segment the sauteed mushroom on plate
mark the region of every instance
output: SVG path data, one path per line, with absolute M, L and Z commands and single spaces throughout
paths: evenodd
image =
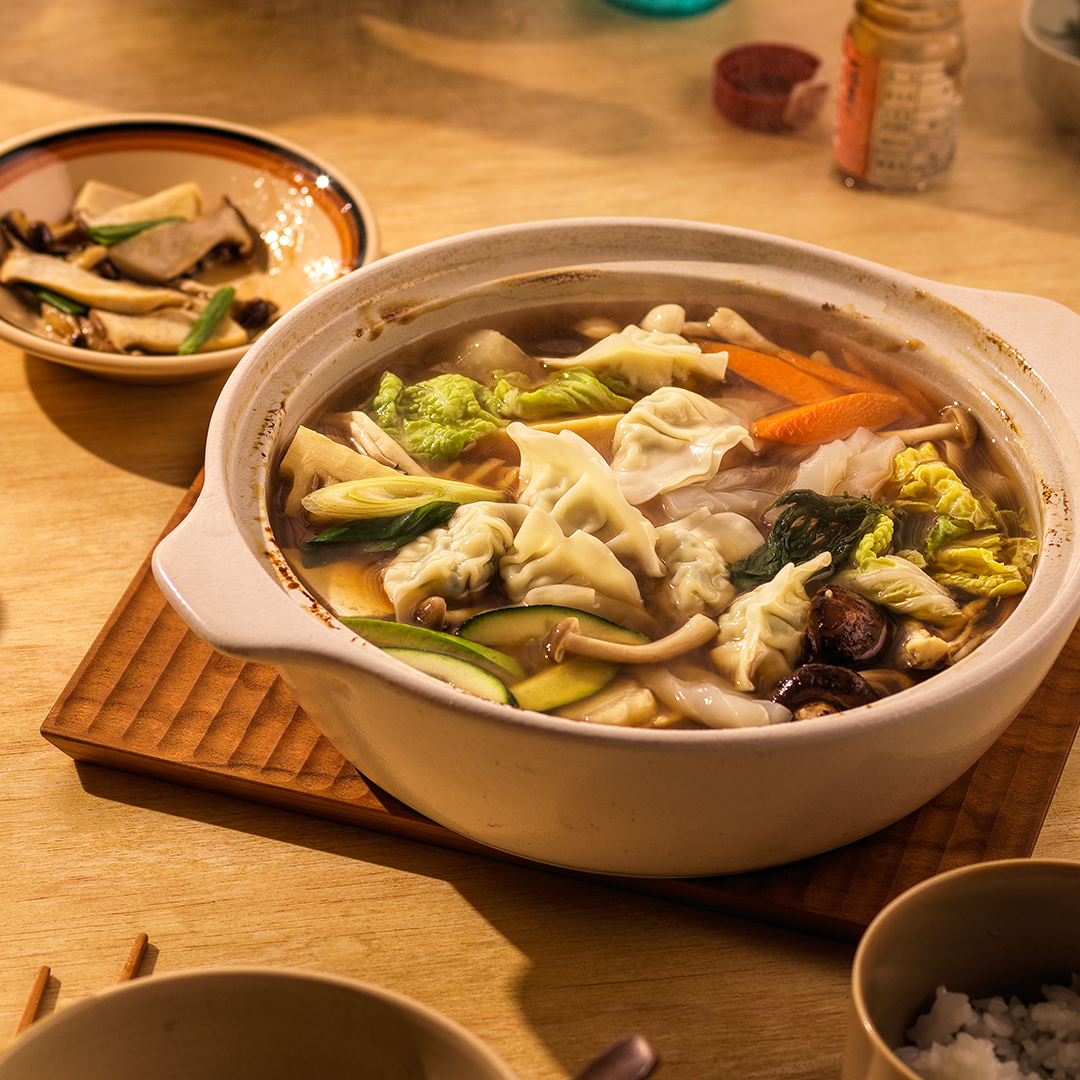
M 67 217 L 58 223 L 32 220 L 20 210 L 9 211 L 2 219 L 3 260 L 0 264 L 0 282 L 20 300 L 28 330 L 74 346 L 115 353 L 182 354 L 242 346 L 275 317 L 277 306 L 260 296 L 241 295 L 243 280 L 264 270 L 264 242 L 238 209 L 223 195 L 208 209 L 199 185 L 187 181 L 144 197 L 92 179 L 81 186 Z

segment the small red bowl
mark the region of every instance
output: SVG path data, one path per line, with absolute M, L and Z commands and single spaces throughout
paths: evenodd
M 816 115 L 827 88 L 825 82 L 813 80 L 821 65 L 820 58 L 795 46 L 767 43 L 753 43 L 739 46 L 725 52 L 715 62 L 713 90 L 715 106 L 721 114 L 734 123 L 747 128 L 766 131 L 790 131 L 802 126 Z

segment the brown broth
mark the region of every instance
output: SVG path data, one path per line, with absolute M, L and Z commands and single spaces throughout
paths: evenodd
M 594 343 L 594 339 L 574 329 L 597 313 L 593 304 L 529 310 L 494 321 L 489 319 L 430 336 L 389 355 L 378 369 L 366 372 L 338 394 L 307 425 L 338 440 L 347 441 L 333 421 L 333 415 L 362 407 L 371 397 L 384 370 L 393 370 L 408 384 L 453 368 L 446 360 L 469 335 L 480 329 L 498 329 L 530 356 L 570 357 Z M 769 338 L 805 356 L 822 348 L 840 368 L 850 364 L 858 371 L 888 384 L 895 383 L 896 355 L 907 344 L 880 338 L 857 341 L 754 313 L 747 313 L 748 320 Z M 1022 511 L 1021 486 L 998 459 L 991 441 L 981 438 L 971 450 L 949 448 L 948 463 L 974 491 L 989 496 L 1000 509 Z M 453 462 L 428 464 L 433 474 L 479 482 L 475 475 L 497 454 L 506 454 L 505 467 L 516 468 L 516 447 L 509 437 L 497 434 L 477 442 Z M 297 548 L 317 531 L 306 519 L 282 514 L 284 496 L 279 483 L 272 499 L 275 535 L 294 568 L 315 595 L 321 599 L 318 575 L 300 565 Z M 782 492 L 800 463 L 818 448 L 771 443 L 757 456 L 740 447 L 724 457 L 724 470 L 749 463 L 771 470 L 783 480 L 770 482 Z M 763 391 L 731 372 L 722 383 L 693 378 L 686 388 L 719 401 L 733 397 L 757 399 L 763 414 L 788 406 L 788 401 Z M 601 313 L 619 328 L 642 319 L 650 306 L 627 301 L 606 306 Z M 933 422 L 940 408 L 951 403 L 904 382 L 903 387 L 922 403 L 921 416 L 908 418 L 911 424 Z M 897 547 L 917 546 L 931 523 L 911 515 L 897 523 Z M 464 605 L 469 611 L 510 603 L 495 580 L 479 601 L 474 598 Z M 656 581 L 638 577 L 646 609 L 653 613 L 662 609 Z M 375 578 L 394 556 L 390 554 L 360 556 L 355 562 Z M 660 499 L 654 499 L 638 508 L 657 526 L 665 521 Z M 649 635 L 655 637 L 674 630 L 678 622 L 671 614 L 657 619 Z M 993 603 L 992 625 L 998 624 L 1016 604 L 1011 600 Z M 687 305 L 687 320 L 705 320 L 712 311 Z M 1019 512 L 1008 517 L 1011 534 L 1017 536 Z M 702 649 L 692 658 L 703 666 L 708 664 L 707 650 Z M 934 672 L 908 672 L 917 681 Z M 759 522 L 764 534 L 768 526 Z

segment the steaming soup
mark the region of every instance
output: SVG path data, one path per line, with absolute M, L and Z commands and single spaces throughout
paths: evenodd
M 731 310 L 619 305 L 601 312 L 561 307 L 434 336 L 397 353 L 299 430 L 278 465 L 274 528 L 289 564 L 311 593 L 344 624 L 402 661 L 483 697 L 588 722 L 657 727 L 731 727 L 801 720 L 862 705 L 921 681 L 966 655 L 999 626 L 1027 587 L 1038 549 L 1021 498 L 962 402 L 941 402 L 893 372 L 880 352 Z

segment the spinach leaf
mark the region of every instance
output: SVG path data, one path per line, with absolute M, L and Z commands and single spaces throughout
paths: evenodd
M 784 508 L 776 519 L 765 542 L 744 559 L 731 565 L 732 582 L 741 589 L 751 588 L 771 579 L 788 563 L 800 564 L 827 550 L 832 553 L 834 567 L 846 556 L 883 513 L 890 513 L 888 506 L 875 503 L 866 496 L 825 496 L 808 489 L 797 489 L 780 496 L 773 505 Z

